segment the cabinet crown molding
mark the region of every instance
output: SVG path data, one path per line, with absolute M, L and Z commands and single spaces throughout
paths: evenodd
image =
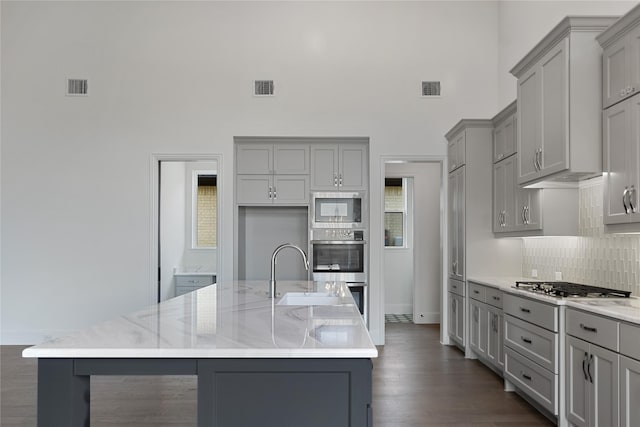
M 627 33 L 640 24 L 640 3 L 620 18 L 595 38 L 604 49 L 614 43 L 626 35 Z
M 614 23 L 620 17 L 616 16 L 567 16 L 558 24 L 520 61 L 510 70 L 511 74 L 518 78 L 526 71 L 535 64 L 553 47 L 561 40 L 573 32 L 600 32 L 604 30 Z
M 493 128 L 493 123 L 491 119 L 461 119 L 452 129 L 445 134 L 445 139 L 449 140 L 459 132 L 464 129 L 472 127 L 475 128 Z
M 516 113 L 517 109 L 517 100 L 514 100 L 502 110 L 495 115 L 492 119 L 494 126 L 495 127 L 507 118 L 511 116 Z

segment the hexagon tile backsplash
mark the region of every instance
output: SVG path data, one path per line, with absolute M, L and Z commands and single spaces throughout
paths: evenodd
M 555 272 L 562 272 L 562 280 L 629 291 L 634 295 L 640 297 L 640 234 L 605 234 L 603 222 L 603 192 L 602 177 L 580 182 L 579 195 L 579 236 L 530 238 L 523 238 L 523 276 L 530 277 L 533 269 L 538 270 L 538 279 L 551 280 L 555 278 Z

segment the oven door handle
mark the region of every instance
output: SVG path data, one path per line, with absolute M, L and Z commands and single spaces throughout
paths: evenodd
M 366 244 L 366 241 L 362 240 L 313 240 L 309 242 L 312 244 L 336 244 L 355 245 L 362 244 L 362 245 Z

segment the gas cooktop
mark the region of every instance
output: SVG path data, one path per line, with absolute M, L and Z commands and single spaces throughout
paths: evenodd
M 591 297 L 595 298 L 610 297 L 619 297 L 628 298 L 632 292 L 593 286 L 567 282 L 539 281 L 516 281 L 515 288 L 541 294 L 545 294 L 550 296 L 563 297 Z

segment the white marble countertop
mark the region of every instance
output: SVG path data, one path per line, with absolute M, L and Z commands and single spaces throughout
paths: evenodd
M 283 297 L 267 298 L 268 281 L 235 281 L 219 283 L 163 302 L 132 314 L 118 317 L 77 333 L 25 349 L 22 357 L 81 358 L 97 357 L 104 358 L 375 358 L 378 354 L 359 312 L 345 283 L 333 282 L 277 281 L 277 291 L 282 295 L 288 292 L 317 292 L 330 293 L 338 298 L 336 305 L 277 305 Z
M 640 324 L 640 298 L 635 297 L 625 298 L 561 298 L 520 290 L 513 288 L 516 281 L 542 281 L 541 279 L 533 278 L 511 277 L 469 277 L 467 281 L 476 283 L 501 289 L 503 291 L 533 299 L 557 305 L 564 305 L 581 309 L 587 311 L 625 321 Z
M 217 272 L 207 271 L 176 271 L 175 273 L 174 271 L 174 276 L 216 276 Z

